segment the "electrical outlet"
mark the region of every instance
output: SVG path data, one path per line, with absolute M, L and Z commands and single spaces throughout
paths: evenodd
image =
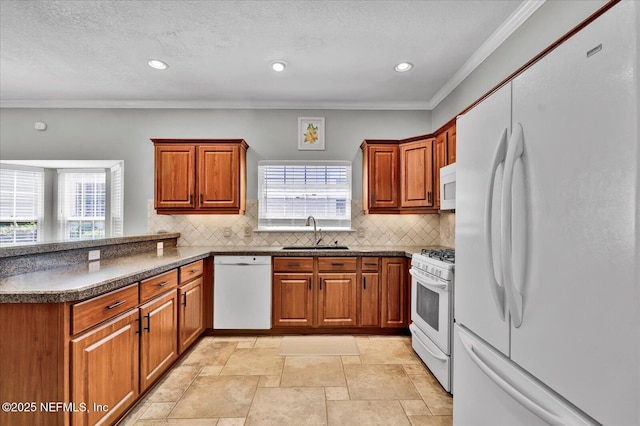
M 162 250 L 163 248 L 163 242 L 157 242 L 157 250 Z
M 99 260 L 100 258 L 100 250 L 90 250 L 88 253 L 88 261 L 92 261 Z
M 252 227 L 250 226 L 245 226 L 243 229 L 244 233 L 244 237 L 251 237 L 252 233 Z
M 363 227 L 358 227 L 357 230 L 357 237 L 360 238 L 364 238 L 365 236 L 365 228 Z
M 223 231 L 223 234 L 225 238 L 230 238 L 232 235 L 232 229 L 229 227 L 225 227 Z

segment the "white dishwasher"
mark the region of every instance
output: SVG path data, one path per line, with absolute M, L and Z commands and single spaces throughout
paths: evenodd
M 213 329 L 271 329 L 271 256 L 214 256 L 214 308 Z

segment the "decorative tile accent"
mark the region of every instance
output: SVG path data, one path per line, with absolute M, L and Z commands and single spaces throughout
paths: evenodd
M 312 234 L 308 232 L 255 232 L 258 226 L 258 200 L 246 200 L 246 215 L 157 215 L 153 207 L 153 200 L 148 200 L 148 233 L 156 233 L 160 231 L 181 233 L 177 246 L 264 246 L 307 245 L 312 244 Z M 362 211 L 362 201 L 352 199 L 352 229 L 364 228 L 364 236 L 358 237 L 358 232 L 323 232 L 324 243 L 329 244 L 337 240 L 338 244 L 352 247 L 365 246 L 420 246 L 441 245 L 441 220 L 438 214 L 364 215 Z M 244 237 L 244 230 L 247 226 L 254 230 L 249 237 Z M 231 229 L 231 237 L 225 237 L 225 228 Z

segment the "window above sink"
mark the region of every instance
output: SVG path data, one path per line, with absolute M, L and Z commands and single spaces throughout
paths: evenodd
M 308 231 L 305 222 L 308 216 L 313 216 L 317 221 L 318 228 L 324 231 L 351 231 L 351 193 L 352 169 L 351 162 L 345 161 L 260 161 L 258 168 L 259 175 L 258 188 L 259 207 L 258 212 L 258 231 Z

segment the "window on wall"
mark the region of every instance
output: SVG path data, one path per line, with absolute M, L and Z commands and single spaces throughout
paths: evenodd
M 43 189 L 44 183 L 44 169 L 2 166 L 0 170 L 0 244 L 6 245 L 41 241 L 42 231 L 44 195 Z
M 110 179 L 111 177 L 110 193 L 111 191 L 110 202 L 111 236 L 114 237 L 123 235 L 124 220 L 122 183 L 123 179 L 123 172 L 121 163 L 118 163 L 111 168 Z
M 59 237 L 63 239 L 69 239 L 73 240 L 99 238 L 105 238 L 106 196 L 106 171 L 101 171 L 58 170 L 58 174 Z
M 259 173 L 258 196 L 259 200 L 258 225 L 261 230 L 305 229 L 305 222 L 308 216 L 316 218 L 317 226 L 325 230 L 347 230 L 351 228 L 351 163 L 342 161 L 305 162 L 295 161 L 260 161 L 258 169 Z

